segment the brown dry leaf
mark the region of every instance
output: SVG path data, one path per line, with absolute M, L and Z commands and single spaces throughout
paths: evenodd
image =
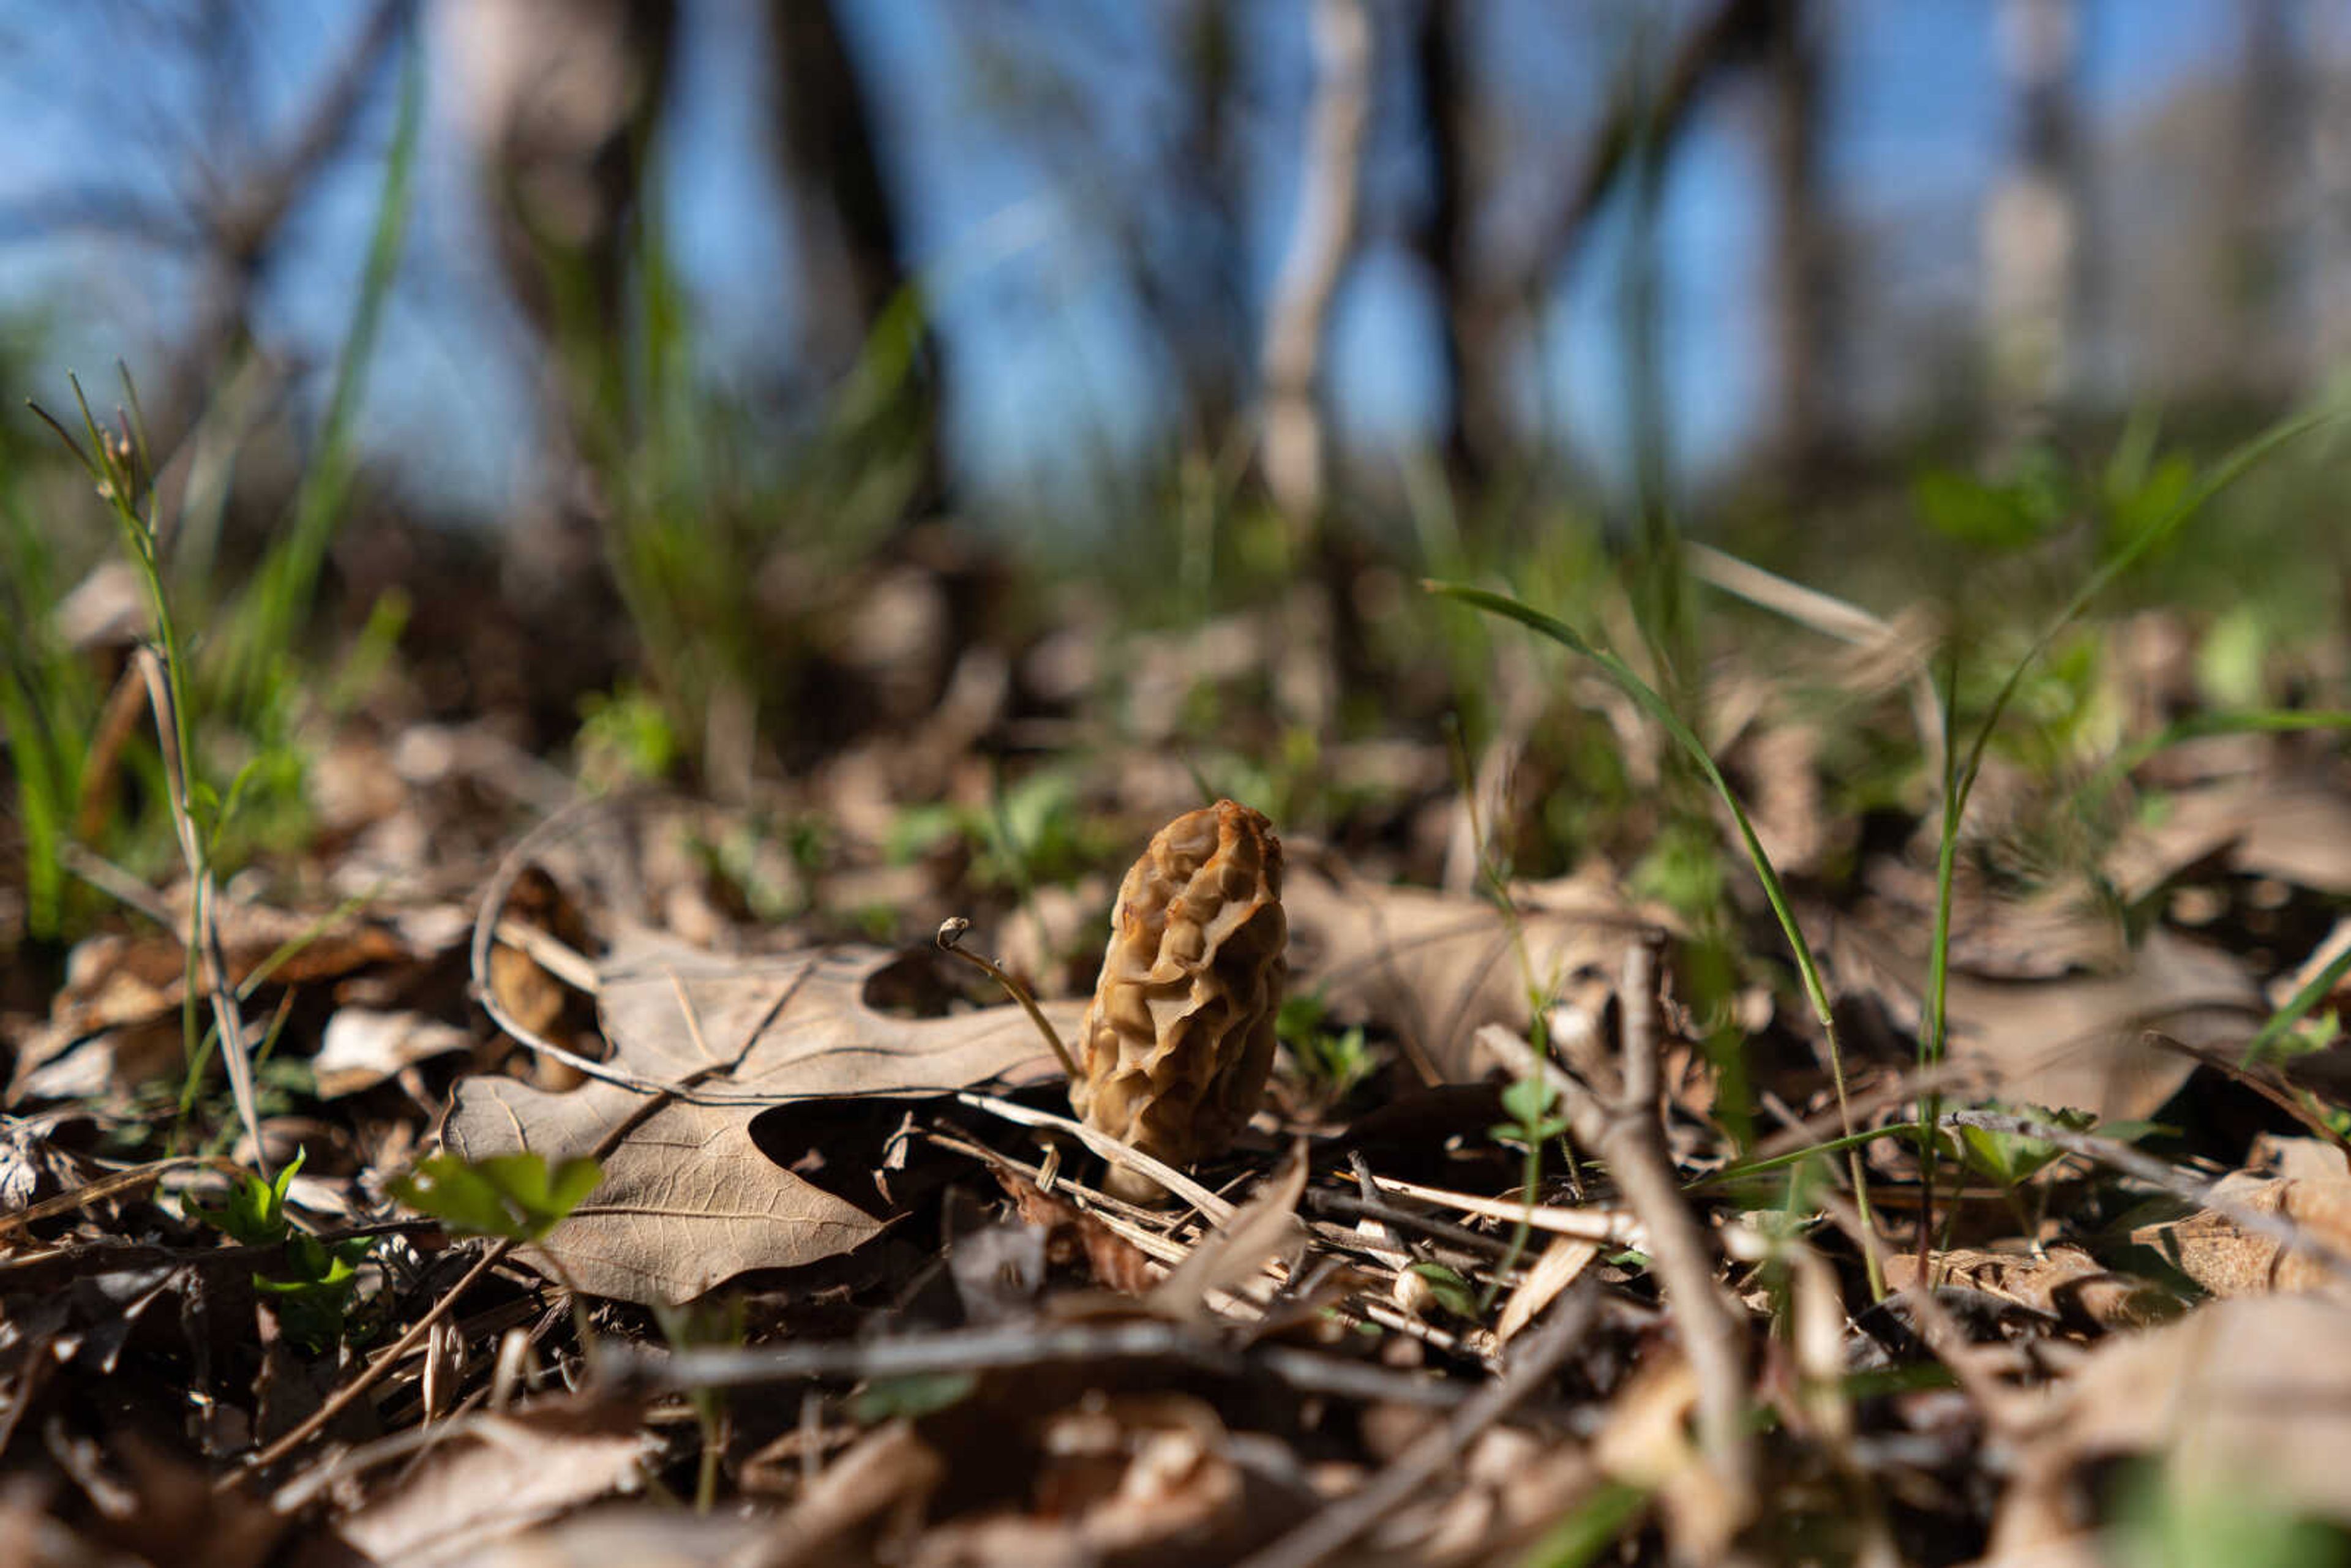
M 2213 1303 L 2168 1326 L 2105 1340 L 2058 1395 L 2045 1424 L 2027 1439 L 2011 1467 L 2014 1479 L 1996 1516 L 1991 1559 L 2055 1550 L 2076 1535 L 2095 1476 L 2117 1458 L 2158 1454 L 2163 1462 L 2162 1489 L 2234 1489 L 2241 1500 L 2351 1524 L 2351 1474 L 2341 1459 L 2351 1440 L 2351 1309 L 2323 1296 L 2262 1296 Z
M 449 1562 L 448 1568 L 707 1568 L 707 1564 L 768 1561 L 760 1548 L 772 1531 L 771 1521 L 764 1518 L 692 1514 L 674 1506 L 640 1504 L 605 1504 L 469 1552 Z
M 491 1542 L 599 1498 L 638 1489 L 645 1464 L 658 1449 L 658 1438 L 643 1427 L 634 1409 L 590 1406 L 566 1400 L 504 1415 L 475 1416 L 387 1491 L 333 1526 L 344 1542 L 371 1560 L 423 1568 L 461 1562 Z
M 106 1093 L 178 1066 L 181 1003 L 186 972 L 186 949 L 173 936 L 108 935 L 90 937 L 76 946 L 68 960 L 67 981 L 53 1001 L 49 1019 L 28 1030 L 19 1042 L 8 1104 L 32 1099 L 73 1099 Z M 240 983 L 273 958 L 285 955 L 269 971 L 273 985 L 297 986 L 337 979 L 374 964 L 419 963 L 431 956 L 386 920 L 286 911 L 256 904 L 223 903 L 215 914 L 230 975 Z
M 1553 1236 L 1529 1272 L 1506 1302 L 1494 1333 L 1498 1343 L 1507 1343 L 1599 1258 L 1602 1249 L 1597 1243 L 1579 1239 Z
M 474 1040 L 468 1030 L 420 1012 L 344 1007 L 329 1019 L 313 1066 L 318 1098 L 330 1100 L 355 1093 L 395 1077 L 402 1069 L 434 1056 L 470 1050 Z
M 874 1537 L 902 1542 L 918 1527 L 923 1508 L 947 1471 L 942 1457 L 907 1423 L 900 1419 L 875 1428 L 823 1472 L 773 1527 L 768 1548 L 756 1558 L 768 1568 L 798 1568 L 819 1563 L 854 1563 L 883 1560 Z
M 1043 1460 L 1029 1480 L 1031 1511 L 986 1511 L 950 1521 L 925 1533 L 906 1560 L 917 1564 L 1003 1564 L 1004 1568 L 1095 1564 L 1146 1568 L 1236 1561 L 1295 1519 L 1302 1500 L 1242 1468 L 1235 1441 L 1212 1406 L 1178 1393 L 1097 1396 L 1044 1416 L 1036 1437 Z
M 586 1002 L 523 948 L 500 940 L 488 953 L 488 986 L 499 1003 L 528 1032 L 568 1041 L 575 1031 L 565 1025 L 574 1018 L 585 1029 Z M 542 867 L 530 863 L 518 873 L 501 915 L 501 924 L 513 923 L 549 935 L 575 953 L 586 954 L 593 950 L 584 917 L 556 879 Z M 573 1087 L 576 1080 L 541 1078 L 547 1087 Z M 563 1068 L 559 1062 L 545 1061 L 545 1068 Z
M 1066 1257 L 1083 1256 L 1093 1281 L 1108 1290 L 1128 1296 L 1143 1296 L 1158 1283 L 1165 1272 L 1131 1241 L 1113 1231 L 1100 1218 L 1056 1196 L 1048 1195 L 1020 1173 L 1007 1166 L 996 1166 L 993 1174 L 1016 1203 L 1018 1217 L 1024 1225 L 1045 1229 L 1048 1260 L 1061 1261 Z
M 2142 898 L 2189 866 L 2222 852 L 2229 870 L 2243 874 L 2272 877 L 2294 886 L 2337 895 L 2351 894 L 2351 793 L 2338 783 L 2320 776 L 2264 773 L 2170 794 L 2160 815 L 2131 827 L 2108 857 L 2108 873 L 2126 899 Z
M 2178 1316 L 2180 1302 L 2155 1284 L 2108 1270 L 2078 1247 L 2058 1244 L 2041 1256 L 1972 1249 L 1954 1249 L 1934 1254 L 1930 1277 L 1937 1286 L 1960 1285 L 2016 1304 L 2036 1313 L 2082 1326 L 2112 1329 L 2143 1327 Z M 1916 1256 L 1899 1255 L 1886 1260 L 1888 1285 L 1904 1291 L 1918 1283 Z
M 799 1266 L 849 1250 L 880 1233 L 883 1221 L 780 1167 L 753 1140 L 751 1120 L 761 1108 L 810 1099 L 855 1096 L 909 1097 L 946 1092 L 989 1081 L 1027 1082 L 1052 1075 L 1053 1060 L 1019 1009 L 1008 1005 L 937 1019 L 901 1019 L 866 1004 L 865 985 L 897 956 L 873 947 L 832 948 L 777 957 L 730 959 L 643 933 L 624 939 L 600 965 L 600 1004 L 611 1053 L 607 1063 L 653 1087 L 696 1081 L 682 1098 L 664 1100 L 604 1158 L 604 1181 L 549 1238 L 545 1249 L 587 1291 L 644 1303 L 682 1303 L 748 1270 Z M 460 1082 L 443 1134 L 451 1149 L 468 1159 L 529 1149 L 552 1160 L 589 1154 L 609 1132 L 654 1102 L 646 1091 L 599 1081 L 564 1093 L 491 1076 Z M 1062 1006 L 1056 1027 L 1070 1030 L 1075 1009 Z
M 1311 866 L 1296 866 L 1284 893 L 1291 933 L 1293 990 L 1321 995 L 1335 1019 L 1345 1024 L 1375 1020 L 1394 1028 L 1433 1082 L 1461 1082 L 1479 1078 L 1488 1065 L 1474 1044 L 1479 1028 L 1497 1022 L 1523 1034 L 1530 1025 L 1529 986 L 1590 1012 L 1593 1030 L 1630 944 L 1657 923 L 1626 902 L 1611 879 L 1580 877 L 1512 887 L 1517 931 L 1524 945 L 1523 967 L 1510 919 L 1485 897 L 1365 883 Z
M 2337 1278 L 2320 1260 L 2302 1251 L 2288 1251 L 2275 1237 L 2247 1231 L 2225 1214 L 2208 1208 L 2172 1222 L 2138 1228 L 2130 1234 L 2133 1242 L 2154 1248 L 2211 1294 L 2221 1297 L 2315 1290 L 2335 1283 Z M 2259 1211 L 2281 1215 L 2339 1253 L 2351 1254 L 2351 1176 L 2316 1179 L 2263 1178 L 2241 1173 L 2222 1179 L 2214 1188 L 2214 1196 Z
M 1947 1001 L 1951 1059 L 1980 1063 L 1990 1071 L 2002 1098 L 2050 1107 L 2088 1110 L 2106 1121 L 2147 1117 L 2178 1090 L 2196 1066 L 2193 1057 L 2148 1039 L 2156 1031 L 2191 1049 L 2241 1041 L 2266 1014 L 2259 990 L 2241 964 L 2230 954 L 2157 928 L 2110 973 L 2072 973 L 2043 979 L 1999 980 L 1953 970 Z M 1838 990 L 1876 996 L 1898 1029 L 1914 1033 L 1921 1026 L 1925 925 L 1892 922 L 1875 930 L 1857 921 L 1837 921 L 1826 948 L 1826 964 Z

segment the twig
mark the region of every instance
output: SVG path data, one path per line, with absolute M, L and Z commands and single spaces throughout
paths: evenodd
M 1375 1175 L 1374 1179 L 1380 1190 L 1487 1218 L 1513 1222 L 1530 1216 L 1532 1228 L 1557 1235 L 1623 1245 L 1643 1245 L 1638 1217 L 1621 1209 L 1589 1208 L 1538 1204 L 1530 1208 L 1522 1201 L 1483 1197 Z
M 214 1156 L 174 1156 L 112 1172 L 61 1194 L 25 1208 L 0 1215 L 0 1239 L 13 1231 L 152 1185 L 174 1170 L 193 1167 L 210 1168 L 233 1176 L 243 1175 L 242 1168 L 231 1161 Z
M 955 1096 L 960 1102 L 1020 1125 L 1054 1128 L 1075 1137 L 1104 1158 L 1150 1177 L 1183 1201 L 1190 1204 L 1212 1222 L 1220 1226 L 1230 1220 L 1235 1206 L 1213 1194 L 1195 1179 L 1113 1135 L 1087 1126 L 1072 1119 L 967 1090 Z
M 1748 1423 L 1750 1391 L 1746 1324 L 1716 1284 L 1714 1240 L 1687 1204 L 1665 1142 L 1660 1109 L 1658 939 L 1652 936 L 1628 950 L 1620 994 L 1623 1050 L 1618 1084 L 1604 1097 L 1589 1090 L 1570 1093 L 1565 1103 L 1577 1139 L 1598 1153 L 1650 1239 L 1649 1256 L 1677 1323 L 1698 1388 L 1698 1427 L 1704 1455 L 1742 1519 L 1752 1510 L 1756 1468 L 1753 1439 Z
M 1306 1206 L 1311 1212 L 1374 1219 L 1391 1228 L 1416 1231 L 1481 1259 L 1491 1260 L 1505 1250 L 1501 1239 L 1433 1216 L 1416 1212 L 1384 1201 L 1318 1187 L 1306 1194 Z
M 155 719 L 169 808 L 193 886 L 187 934 L 199 953 L 221 1042 L 221 1053 L 240 1121 L 254 1145 L 254 1165 L 266 1179 L 271 1173 L 261 1134 L 249 1048 L 235 988 L 221 942 L 214 902 L 214 889 L 208 856 L 199 838 L 192 814 L 185 768 L 179 743 L 180 723 L 169 674 L 155 649 L 141 645 L 134 655 L 146 686 Z
M 1111 1360 L 1165 1360 L 1231 1378 L 1270 1376 L 1297 1390 L 1374 1402 L 1391 1401 L 1432 1408 L 1467 1408 L 1478 1399 L 1458 1381 L 1402 1373 L 1364 1362 L 1276 1345 L 1260 1345 L 1242 1352 L 1170 1322 L 1137 1322 L 1045 1326 L 1013 1324 L 893 1338 L 871 1343 L 785 1343 L 759 1347 L 695 1349 L 663 1354 L 613 1346 L 599 1363 L 599 1378 L 615 1392 L 641 1398 L 706 1389 L 741 1389 L 820 1381 L 851 1382 L 949 1373 L 1017 1369 L 1059 1364 L 1090 1365 Z
M 982 970 L 1023 1008 L 1035 1028 L 1061 1062 L 1072 1083 L 1086 1076 L 1051 1023 L 1027 988 L 995 962 L 961 947 L 958 944 L 970 926 L 969 919 L 956 915 L 941 923 L 935 938 L 938 949 Z
M 1346 1546 L 1461 1455 L 1470 1443 L 1551 1378 L 1589 1325 L 1597 1310 L 1598 1295 L 1587 1287 L 1569 1298 L 1541 1329 L 1523 1339 L 1502 1375 L 1486 1386 L 1442 1425 L 1416 1440 L 1385 1469 L 1357 1491 L 1326 1508 L 1244 1562 L 1241 1568 L 1311 1568 Z
M 1899 629 L 1865 609 L 1815 589 L 1791 580 L 1696 540 L 1683 545 L 1685 562 L 1692 575 L 1729 594 L 1774 612 L 1817 632 L 1867 651 L 1894 653 L 1907 669 L 1913 721 L 1918 730 L 1926 774 L 1939 778 L 1943 771 L 1943 716 L 1941 702 L 1924 656 L 1907 646 Z
M 319 1408 L 241 1467 L 217 1479 L 213 1489 L 216 1494 L 232 1490 L 247 1477 L 277 1462 L 312 1438 L 378 1383 L 445 1317 L 466 1291 L 515 1249 L 517 1242 L 503 1238 L 493 1244 L 464 1276 L 390 1347 L 324 1400 Z
M 69 1247 L 0 1260 L 0 1292 L 17 1295 L 50 1291 L 79 1278 L 155 1269 L 206 1270 L 231 1267 L 266 1272 L 283 1261 L 287 1241 L 197 1249 L 176 1248 L 148 1244 L 107 1243 Z M 311 1239 L 327 1245 L 350 1239 L 434 1231 L 442 1228 L 436 1219 L 384 1221 L 318 1232 Z M 218 1164 L 241 1174 L 242 1169 L 222 1160 Z

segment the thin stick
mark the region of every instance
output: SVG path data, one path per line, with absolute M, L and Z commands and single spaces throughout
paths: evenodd
M 1016 1124 L 1053 1128 L 1076 1137 L 1093 1152 L 1153 1179 L 1220 1227 L 1229 1221 L 1235 1207 L 1209 1191 L 1194 1178 L 1113 1135 L 1071 1119 L 969 1091 L 957 1092 L 956 1100 Z
M 246 1477 L 277 1462 L 308 1441 L 379 1382 L 448 1314 L 465 1291 L 508 1255 L 517 1243 L 503 1238 L 493 1244 L 465 1275 L 388 1349 L 328 1397 L 317 1411 L 256 1455 L 247 1464 L 215 1479 L 213 1490 L 216 1495 L 234 1490 Z
M 867 1343 L 789 1343 L 758 1347 L 693 1349 L 661 1355 L 613 1345 L 600 1363 L 600 1381 L 619 1394 L 643 1398 L 710 1388 L 736 1390 L 822 1381 L 848 1382 L 946 1373 L 1019 1369 L 1054 1364 L 1091 1365 L 1115 1360 L 1164 1360 L 1239 1379 L 1266 1375 L 1300 1391 L 1437 1408 L 1467 1408 L 1487 1394 L 1473 1395 L 1458 1380 L 1399 1372 L 1361 1361 L 1278 1345 L 1260 1345 L 1241 1352 L 1170 1322 L 1149 1321 L 1039 1326 L 1022 1323 L 901 1336 Z
M 1596 1312 L 1599 1297 L 1588 1288 L 1572 1295 L 1541 1329 L 1525 1338 L 1502 1375 L 1484 1388 L 1442 1425 L 1416 1440 L 1385 1469 L 1357 1491 L 1326 1508 L 1244 1562 L 1241 1568 L 1312 1568 L 1355 1540 L 1444 1469 L 1455 1463 L 1471 1442 L 1550 1379 L 1586 1330 Z
M 170 810 L 193 885 L 188 937 L 199 953 L 221 1042 L 222 1055 L 238 1116 L 254 1145 L 254 1166 L 265 1178 L 272 1175 L 262 1139 L 249 1047 L 236 992 L 219 935 L 210 861 L 199 838 L 191 810 L 184 761 L 179 743 L 180 723 L 168 673 L 154 648 L 141 645 L 134 655 L 147 688 L 155 720 Z
M 1636 942 L 1627 954 L 1620 993 L 1623 1056 L 1618 1084 L 1605 1099 L 1591 1092 L 1570 1094 L 1566 1105 L 1577 1139 L 1597 1151 L 1651 1240 L 1650 1258 L 1676 1319 L 1698 1387 L 1698 1427 L 1706 1458 L 1743 1517 L 1753 1505 L 1756 1457 L 1748 1420 L 1750 1396 L 1746 1324 L 1716 1284 L 1714 1239 L 1688 1207 L 1665 1143 L 1660 1110 L 1658 940 Z
M 1023 1008 L 1073 1082 L 1086 1076 L 1028 988 L 990 959 L 959 947 L 958 943 L 970 927 L 969 919 L 956 915 L 940 924 L 935 939 L 939 949 L 977 967 L 993 979 Z

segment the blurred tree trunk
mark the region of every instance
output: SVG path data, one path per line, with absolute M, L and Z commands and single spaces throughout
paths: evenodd
M 1361 171 L 1369 125 L 1373 88 L 1374 26 L 1365 0 L 1315 0 L 1312 30 L 1318 80 L 1310 110 L 1296 225 L 1270 302 L 1262 366 L 1265 386 L 1264 473 L 1275 499 L 1301 537 L 1315 528 L 1324 502 L 1329 454 L 1328 423 L 1320 382 L 1330 308 L 1355 245 Z
M 910 451 L 919 472 L 908 490 L 913 510 L 935 509 L 943 498 L 944 474 L 937 442 L 943 350 L 925 300 L 906 294 L 912 280 L 899 212 L 883 170 L 872 101 L 863 86 L 845 32 L 841 0 L 770 0 L 768 14 L 778 74 L 775 130 L 799 252 L 798 290 L 801 340 L 809 371 L 828 388 L 864 363 L 885 382 L 878 403 L 852 411 L 881 422 L 881 428 L 863 433 Z
M 1986 204 L 1981 244 L 1991 389 L 1995 423 L 2008 434 L 2028 424 L 2072 391 L 2082 246 L 2082 151 L 2074 99 L 2080 18 L 2075 0 L 2002 0 L 1998 18 L 2001 65 L 2020 127 L 2012 157 Z
M 1778 0 L 1771 8 L 1765 61 L 1770 94 L 1769 160 L 1776 223 L 1771 276 L 1771 320 L 1777 393 L 1771 440 L 1773 464 L 1785 481 L 1797 485 L 1820 466 L 1832 437 L 1841 289 L 1834 234 L 1825 206 L 1822 78 L 1825 12 L 1803 0 Z
M 2351 357 L 2351 79 L 2323 66 L 2316 67 L 2310 116 L 2315 223 L 2312 251 L 2312 277 L 2319 368 L 2329 371 Z M 2320 61 L 2339 57 L 2346 30 L 2339 14 L 2318 27 L 2311 55 Z
M 1442 448 L 1447 468 L 1458 482 L 1477 492 L 1507 460 L 1517 440 L 1510 407 L 1511 336 L 1519 319 L 1508 298 L 1497 297 L 1476 245 L 1488 175 L 1478 126 L 1477 87 L 1468 65 L 1473 15 L 1466 0 L 1424 0 L 1414 34 L 1412 63 L 1429 149 L 1430 198 L 1411 239 L 1431 278 L 1442 320 L 1441 372 L 1449 398 Z
M 2305 379 L 2306 362 L 2301 348 L 2302 320 L 2293 256 L 2291 218 L 2304 166 L 2307 95 L 2291 15 L 2283 0 L 2241 0 L 2243 39 L 2235 142 L 2226 199 L 2233 304 L 2245 351 L 2234 367 L 2239 388 L 2261 399 L 2286 396 Z
M 624 337 L 633 220 L 642 193 L 643 152 L 662 107 L 677 15 L 676 0 L 443 0 L 437 17 L 458 89 L 459 113 L 491 193 L 496 255 L 512 294 L 549 356 L 572 444 L 610 438 L 625 405 L 618 353 L 592 354 L 596 344 L 618 345 Z
M 1240 62 L 1232 0 L 1190 0 L 1179 19 L 1178 60 L 1186 90 L 1178 175 L 1180 196 L 1200 227 L 1196 253 L 1205 273 L 1190 288 L 1169 288 L 1155 282 L 1168 268 L 1144 261 L 1135 270 L 1179 366 L 1188 397 L 1191 447 L 1207 453 L 1226 439 L 1240 412 L 1248 378 L 1250 294 L 1238 206 L 1235 138 Z
M 613 504 L 598 473 L 627 442 L 630 287 L 645 148 L 662 108 L 677 16 L 676 0 L 442 0 L 435 25 L 459 119 L 488 197 L 495 251 L 509 290 L 541 350 L 543 422 L 538 442 L 548 482 L 505 531 L 502 592 L 532 631 L 534 654 L 521 673 L 541 722 L 559 733 L 578 690 L 609 684 L 622 647 L 612 630 L 624 622 L 606 558 L 602 525 Z
M 871 330 L 906 281 L 899 226 L 883 182 L 872 129 L 872 115 L 833 5 L 820 0 L 772 0 L 768 13 L 780 79 L 776 131 L 784 166 L 799 254 L 799 284 L 805 350 L 829 380 L 852 367 Z

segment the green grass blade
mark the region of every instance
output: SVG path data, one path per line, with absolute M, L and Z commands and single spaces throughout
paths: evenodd
M 2299 990 L 2247 1043 L 2241 1061 L 2247 1067 L 2262 1061 L 2292 1029 L 2327 998 L 2351 969 L 2351 947 L 2347 947 Z
M 2342 411 L 2324 409 L 2281 423 L 2240 445 L 2215 465 L 2158 522 L 2142 531 L 2088 578 L 2036 639 L 2006 678 L 1968 749 L 1964 763 L 1947 761 L 1945 804 L 1938 861 L 1936 915 L 1931 944 L 1927 1021 L 1920 1042 L 1921 1060 L 1930 1063 L 1942 1058 L 1947 1017 L 1948 957 L 1957 835 L 1991 739 L 2024 678 L 2062 632 L 2076 619 L 2097 596 L 2249 472 L 2292 441 L 2346 416 Z
M 1423 584 L 1431 592 L 1523 624 L 1595 664 L 1616 685 L 1656 720 L 1700 770 L 1730 813 L 1769 903 L 1790 945 L 1807 998 L 1834 1048 L 1834 1023 L 1824 982 L 1783 886 L 1742 805 L 1703 742 L 1676 713 L 1669 703 L 1618 656 L 1594 644 L 1567 624 L 1517 600 L 1470 585 L 1428 580 Z

